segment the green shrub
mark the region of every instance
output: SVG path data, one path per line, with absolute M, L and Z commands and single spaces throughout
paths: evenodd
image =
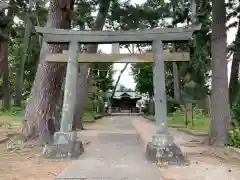
M 231 146 L 235 147 L 240 148 L 240 117 L 240 93 L 238 93 L 234 101 L 231 109 L 232 127 L 228 134 L 228 145 Z
M 231 111 L 232 115 L 231 113 L 233 122 L 235 125 L 239 125 L 240 123 L 240 101 L 239 104 L 234 104 L 232 107 L 232 113 Z
M 231 146 L 238 148 L 240 148 L 240 127 L 233 127 L 232 130 L 229 131 L 228 136 L 228 145 Z

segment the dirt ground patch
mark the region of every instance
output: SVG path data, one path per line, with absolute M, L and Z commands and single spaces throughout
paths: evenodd
M 0 116 L 0 122 L 3 122 L 4 120 L 4 122 L 9 120 L 11 118 L 8 116 Z
M 59 174 L 70 162 L 70 160 L 53 160 L 45 159 L 40 156 L 41 149 L 39 148 L 25 149 L 13 152 L 9 152 L 5 151 L 5 149 L 9 140 L 14 137 L 14 134 L 19 134 L 19 129 L 12 128 L 10 129 L 2 126 L 0 129 L 0 140 L 5 138 L 9 136 L 9 138 L 5 141 L 0 142 L 0 179 L 9 180 L 51 180 L 55 178 L 57 174 Z
M 8 127 L 10 126 L 1 125 L 0 128 L 0 179 L 9 180 L 53 180 L 67 165 L 71 163 L 71 159 L 61 160 L 56 160 L 48 159 L 41 157 L 41 149 L 39 146 L 38 148 L 24 149 L 18 151 L 10 152 L 5 151 L 8 142 L 13 138 L 20 133 L 20 129 L 19 125 L 15 125 Z M 89 131 L 81 131 L 81 139 L 84 143 L 84 148 L 86 152 L 91 143 L 95 139 L 97 134 Z M 86 125 L 90 129 L 101 128 L 101 125 L 93 124 Z M 5 124 L 7 121 L 7 117 L 0 116 L 0 123 Z M 1 142 L 1 139 L 7 138 L 5 137 L 10 137 L 6 140 Z
M 23 152 L 4 152 L 2 151 L 0 155 L 0 179 L 9 180 L 31 180 L 29 179 L 36 180 L 51 180 L 55 178 L 57 174 L 58 174 L 68 165 L 70 161 L 66 160 L 60 160 L 62 161 L 44 159 L 38 156 L 40 155 L 39 151 L 35 149 L 33 149 Z M 1 151 L 4 147 L 3 144 L 2 146 L 1 144 Z
M 19 121 L 22 117 L 18 116 L 9 116 L 1 115 L 0 118 L 0 122 L 9 122 L 17 120 Z
M 20 130 L 19 123 L 16 125 L 10 126 L 1 125 L 0 128 L 0 179 L 9 180 L 53 180 L 72 160 L 52 160 L 43 158 L 40 156 L 41 152 L 41 148 L 24 149 L 19 151 L 10 152 L 6 152 L 5 149 L 9 140 L 15 136 L 10 134 L 19 134 Z M 100 129 L 106 125 L 111 118 L 106 118 L 99 120 L 94 123 L 88 123 L 83 125 L 87 130 L 79 132 L 81 139 L 84 143 L 84 148 L 86 152 L 92 141 L 94 141 L 97 135 L 95 131 L 93 132 L 89 130 L 94 129 Z M 9 121 L 11 117 L 5 116 L 0 116 L 0 123 L 4 124 Z M 6 141 L 1 142 L 1 140 L 7 137 L 10 136 Z

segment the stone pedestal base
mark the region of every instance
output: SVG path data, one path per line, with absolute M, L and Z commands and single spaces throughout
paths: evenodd
M 84 151 L 83 145 L 81 141 L 75 141 L 75 142 L 63 144 L 55 144 L 45 145 L 43 152 L 43 157 L 52 159 L 56 159 L 73 158 L 78 158 Z
M 160 147 L 157 145 L 153 145 L 152 141 L 147 144 L 146 153 L 147 159 L 152 162 L 158 162 L 169 165 L 188 165 L 188 162 L 184 156 L 180 148 L 174 143 L 163 148 L 164 147 Z M 158 152 L 160 154 L 157 154 L 157 150 Z
M 54 136 L 54 143 L 50 144 L 46 144 L 43 150 L 43 156 L 47 158 L 61 159 L 66 158 L 78 158 L 84 151 L 83 145 L 81 141 L 76 140 L 76 132 L 65 133 L 63 132 L 56 132 Z
M 187 165 L 188 163 L 181 150 L 173 141 L 173 137 L 170 134 L 166 133 L 156 133 L 152 138 L 152 142 L 150 142 L 147 144 L 146 153 L 147 159 L 152 162 L 156 162 L 165 163 L 169 165 Z

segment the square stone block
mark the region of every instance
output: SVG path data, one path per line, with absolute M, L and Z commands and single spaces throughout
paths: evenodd
M 70 141 L 69 143 L 61 144 L 48 144 L 44 146 L 45 151 L 43 153 L 43 157 L 49 158 L 52 159 L 56 159 L 73 158 L 77 158 L 84 152 L 84 148 L 82 142 L 80 141 L 76 141 L 74 142 Z
M 165 147 L 161 147 L 157 145 L 155 145 L 151 142 L 150 141 L 147 145 L 146 150 L 146 156 L 149 161 L 154 162 L 159 161 L 163 163 L 167 163 L 169 165 L 188 165 L 188 162 L 184 156 L 181 150 L 175 143 L 169 144 L 169 145 Z M 159 155 L 157 158 L 157 150 L 159 150 Z
M 49 158 L 59 159 L 66 158 L 77 158 L 84 152 L 84 148 L 82 142 L 76 140 L 76 132 L 71 132 L 67 133 L 63 132 L 56 132 L 54 135 L 54 143 L 46 144 L 43 151 L 43 156 Z

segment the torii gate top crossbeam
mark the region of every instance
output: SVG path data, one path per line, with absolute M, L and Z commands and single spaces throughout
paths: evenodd
M 164 42 L 185 41 L 190 39 L 194 31 L 200 30 L 201 26 L 191 26 L 193 27 L 181 28 L 165 28 L 149 30 L 142 30 L 120 31 L 109 32 L 103 31 L 82 31 L 74 30 L 56 29 L 40 27 L 35 27 L 37 33 L 43 35 L 43 40 L 48 43 L 69 43 L 73 41 L 78 42 L 84 44 L 92 44 L 90 43 L 99 44 L 122 43 L 140 43 L 151 42 L 157 39 L 161 39 L 163 43 Z

